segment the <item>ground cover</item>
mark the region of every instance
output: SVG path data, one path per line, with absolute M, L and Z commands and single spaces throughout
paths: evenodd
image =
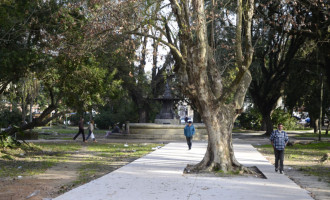
M 285 169 L 285 174 L 287 175 L 302 187 L 310 191 L 312 196 L 316 199 L 323 199 L 329 195 L 330 181 L 330 160 L 329 156 L 330 148 L 330 142 L 326 141 L 320 142 L 315 141 L 310 143 L 304 144 L 295 144 L 291 146 L 287 146 L 285 150 L 285 157 L 284 161 Z M 274 164 L 274 160 L 273 147 L 270 145 L 255 145 L 259 152 L 261 152 L 270 162 Z
M 305 132 L 307 133 L 303 133 L 296 136 L 298 138 L 302 137 L 306 137 L 318 139 L 319 135 L 319 132 L 315 133 Z M 321 134 L 321 139 L 324 138 L 330 138 L 330 134 L 325 134 L 325 131 L 322 131 Z
M 51 198 L 106 174 L 154 150 L 158 146 L 162 146 L 162 144 L 149 144 L 145 143 L 139 144 L 110 143 L 106 140 L 101 140 L 97 143 L 87 143 L 68 141 L 47 141 L 47 142 L 24 145 L 16 149 L 3 149 L 0 154 L 0 200 L 21 199 L 25 199 L 32 194 L 29 199 L 34 199 Z

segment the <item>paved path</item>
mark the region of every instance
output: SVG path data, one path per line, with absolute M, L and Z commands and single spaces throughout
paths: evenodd
M 302 189 L 285 175 L 274 172 L 274 167 L 254 148 L 248 144 L 234 144 L 235 154 L 238 160 L 246 166 L 257 166 L 268 179 L 264 179 L 244 176 L 240 177 L 207 177 L 199 175 L 183 175 L 183 169 L 188 164 L 198 163 L 203 157 L 206 150 L 206 143 L 200 142 L 194 142 L 192 150 L 188 151 L 186 143 L 171 143 L 117 170 L 91 182 L 74 189 L 54 199 L 57 200 L 177 200 L 238 200 L 242 199 L 247 200 L 312 200 L 307 191 Z

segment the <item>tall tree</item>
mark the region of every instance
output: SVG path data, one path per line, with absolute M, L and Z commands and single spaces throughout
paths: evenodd
M 116 4 L 99 1 L 101 6 L 99 14 L 109 18 L 102 28 L 96 26 L 94 30 L 99 36 L 116 31 L 116 33 L 138 35 L 153 38 L 169 47 L 175 62 L 173 70 L 183 86 L 183 92 L 192 102 L 200 113 L 208 131 L 208 144 L 207 151 L 202 161 L 193 167 L 187 167 L 193 170 L 218 170 L 229 171 L 245 168 L 235 159 L 232 141 L 232 130 L 235 119 L 242 108 L 245 95 L 251 80 L 249 68 L 252 61 L 253 51 L 251 35 L 251 27 L 254 5 L 254 0 L 238 0 L 235 6 L 236 14 L 219 1 L 215 1 L 211 4 L 202 0 L 170 0 L 169 4 L 162 1 L 144 1 L 121 1 Z M 227 13 L 225 21 L 232 25 L 236 24 L 235 38 L 228 38 L 222 37 L 228 44 L 219 43 L 213 44 L 207 33 L 207 17 L 209 13 L 205 7 L 206 5 L 211 7 L 215 6 L 220 9 L 222 13 Z M 215 62 L 218 51 L 222 46 L 232 50 L 236 54 L 226 56 L 231 59 L 236 62 Z M 160 2 L 163 9 L 155 15 L 145 15 L 147 9 L 152 8 Z M 160 35 L 145 34 L 144 29 L 151 25 Z M 213 30 L 226 29 L 215 23 Z M 228 15 L 236 16 L 236 22 L 232 23 Z M 120 18 L 116 17 L 120 14 Z
M 10 9 L 18 7 L 16 11 L 20 13 L 19 16 L 29 14 L 25 19 L 21 18 L 16 22 L 14 27 L 6 32 L 2 32 L 1 50 L 7 53 L 1 61 L 1 68 L 10 71 L 16 71 L 16 64 L 10 55 L 19 55 L 14 48 L 7 50 L 5 47 L 12 43 L 17 45 L 21 44 L 20 48 L 28 52 L 35 52 L 33 59 L 24 60 L 21 71 L 35 72 L 36 78 L 41 81 L 43 94 L 47 95 L 48 100 L 48 104 L 39 117 L 34 119 L 29 123 L 21 127 L 23 130 L 47 124 L 51 120 L 62 115 L 70 109 L 76 110 L 80 112 L 90 110 L 93 103 L 102 103 L 105 94 L 113 89 L 112 85 L 117 85 L 117 81 L 113 81 L 114 76 L 112 72 L 108 72 L 96 59 L 93 53 L 95 46 L 90 45 L 92 42 L 85 30 L 88 25 L 88 15 L 89 9 L 82 4 L 84 3 L 66 1 L 65 3 L 54 1 L 37 1 L 34 3 L 25 5 L 31 10 L 19 10 L 20 4 L 14 1 L 10 1 L 10 5 L 1 4 L 1 8 L 11 16 Z M 11 74 L 9 72 L 9 76 L 1 76 L 0 80 L 2 88 L 6 88 L 7 81 L 14 83 L 21 78 L 27 77 L 27 73 Z M 55 113 L 51 118 L 49 114 L 55 111 Z M 16 60 L 22 60 L 18 56 Z M 13 132 L 17 130 L 12 129 Z
M 205 2 L 201 0 L 186 1 L 181 1 L 171 0 L 171 6 L 179 28 L 179 49 L 169 45 L 176 61 L 174 69 L 182 83 L 186 86 L 184 92 L 193 103 L 201 115 L 206 127 L 208 134 L 208 144 L 206 153 L 202 161 L 198 164 L 189 168 L 193 170 L 217 170 L 230 171 L 238 169 L 242 169 L 242 165 L 238 163 L 234 155 L 232 140 L 232 130 L 234 122 L 239 113 L 236 111 L 241 109 L 245 95 L 251 80 L 251 76 L 248 70 L 252 61 L 253 51 L 251 36 L 251 26 L 254 7 L 254 0 L 245 1 L 241 0 L 237 0 L 236 15 L 235 61 L 235 66 L 229 67 L 222 73 L 223 67 L 217 65 L 215 58 L 216 50 L 212 47 L 214 43 L 210 44 L 207 29 Z M 232 73 L 232 78 L 228 78 L 228 73 Z M 210 7 L 217 6 L 211 3 Z M 212 31 L 217 28 L 222 27 L 213 27 Z
M 251 67 L 253 78 L 249 91 L 253 101 L 261 113 L 263 118 L 262 130 L 265 130 L 268 135 L 273 131 L 273 125 L 271 119 L 272 113 L 276 107 L 279 100 L 284 95 L 284 88 L 288 80 L 290 69 L 293 65 L 292 62 L 298 51 L 308 39 L 313 39 L 318 38 L 317 34 L 313 34 L 314 31 L 327 28 L 327 23 L 325 23 L 326 15 L 325 8 L 322 1 L 295 1 L 291 2 L 273 1 L 258 1 L 257 16 L 258 23 L 255 24 L 254 33 L 254 40 L 257 41 L 255 51 L 254 61 Z M 317 26 L 315 26 L 315 20 L 321 17 Z M 322 9 L 315 9 L 318 5 Z

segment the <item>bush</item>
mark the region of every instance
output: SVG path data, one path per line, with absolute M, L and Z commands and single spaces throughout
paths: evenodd
M 21 123 L 22 118 L 21 113 L 18 109 L 14 109 L 11 111 L 7 109 L 3 109 L 5 110 L 0 111 L 0 127 L 6 128 L 10 125 L 8 124 L 15 125 L 20 125 Z
M 298 129 L 299 127 L 297 124 L 297 119 L 291 116 L 291 114 L 282 109 L 278 108 L 277 110 L 276 108 L 271 117 L 274 128 L 275 129 L 277 128 L 277 124 L 282 123 L 285 129 L 289 129 L 291 130 Z
M 113 118 L 113 117 L 110 111 L 104 111 L 96 115 L 94 119 L 95 123 L 97 126 L 97 128 L 104 129 L 108 129 L 110 125 L 111 127 L 113 123 L 116 123 L 112 120 Z
M 259 130 L 261 126 L 262 117 L 258 110 L 250 106 L 247 110 L 238 117 L 235 123 L 236 124 L 240 127 L 242 128 L 247 129 Z

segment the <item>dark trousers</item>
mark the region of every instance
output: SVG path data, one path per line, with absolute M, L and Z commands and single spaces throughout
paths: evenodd
M 280 150 L 274 149 L 275 157 L 275 168 L 278 169 L 278 164 L 280 161 L 280 166 L 279 170 L 282 171 L 283 171 L 284 154 L 284 150 Z
M 75 140 L 79 135 L 80 134 L 82 134 L 83 140 L 84 142 L 85 140 L 85 138 L 84 129 L 79 129 L 78 133 L 75 135 L 73 139 Z
M 191 149 L 192 143 L 192 137 L 186 137 L 187 142 L 189 149 Z
M 91 129 L 90 131 L 89 129 L 89 134 L 87 135 L 86 140 L 88 140 L 92 133 Z M 93 141 L 95 141 L 95 138 L 93 138 Z

